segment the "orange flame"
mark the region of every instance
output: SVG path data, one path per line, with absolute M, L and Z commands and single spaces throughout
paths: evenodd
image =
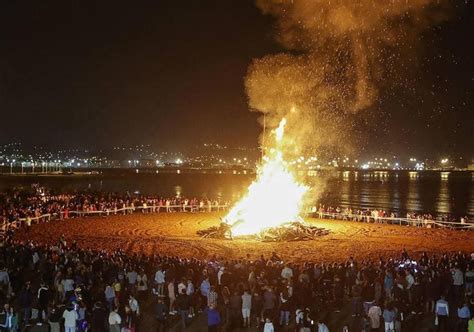
M 256 180 L 250 185 L 246 194 L 230 211 L 224 219 L 226 223 L 232 225 L 232 234 L 237 236 L 255 234 L 267 228 L 277 226 L 300 219 L 300 214 L 302 207 L 303 197 L 309 188 L 306 186 L 297 182 L 294 176 L 288 168 L 288 163 L 284 160 L 281 149 L 284 136 L 284 130 L 287 120 L 283 118 L 278 127 L 272 133 L 275 138 L 275 148 L 271 148 L 266 152 L 261 165 L 258 167 Z

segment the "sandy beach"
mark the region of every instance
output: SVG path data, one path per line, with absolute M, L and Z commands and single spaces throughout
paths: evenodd
M 113 250 L 121 249 L 133 253 L 175 255 L 205 259 L 213 255 L 235 260 L 248 254 L 254 259 L 261 255 L 268 256 L 275 250 L 283 259 L 299 263 L 307 261 L 322 262 L 342 261 L 352 256 L 358 260 L 398 255 L 403 247 L 413 254 L 424 252 L 439 253 L 460 251 L 474 252 L 474 239 L 472 231 L 459 231 L 444 229 L 432 229 L 403 226 L 327 220 L 306 219 L 311 223 L 330 230 L 330 234 L 311 241 L 268 243 L 251 240 L 236 239 L 232 240 L 202 239 L 196 234 L 197 230 L 219 224 L 222 213 L 176 213 L 142 214 L 137 213 L 132 215 L 119 215 L 104 217 L 92 217 L 71 219 L 34 225 L 28 234 L 23 229 L 16 233 L 16 239 L 32 239 L 44 244 L 56 242 L 63 233 L 68 241 L 76 240 L 79 246 L 86 248 Z

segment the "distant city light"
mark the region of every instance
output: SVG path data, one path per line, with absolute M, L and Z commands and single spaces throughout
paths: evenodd
M 417 170 L 423 170 L 424 168 L 424 163 L 416 163 L 415 168 Z

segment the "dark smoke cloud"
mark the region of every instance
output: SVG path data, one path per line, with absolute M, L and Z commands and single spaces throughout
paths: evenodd
M 428 27 L 447 19 L 449 11 L 446 1 L 440 0 L 255 0 L 262 12 L 276 17 L 276 38 L 289 51 L 283 54 L 271 55 L 255 60 L 249 68 L 246 80 L 246 88 L 251 109 L 267 114 L 267 124 L 275 127 L 282 117 L 288 117 L 288 153 L 299 153 L 307 149 L 319 151 L 322 147 L 349 151 L 354 117 L 362 111 L 370 107 L 378 97 L 378 88 L 385 84 L 396 84 L 416 54 L 416 47 L 419 34 Z

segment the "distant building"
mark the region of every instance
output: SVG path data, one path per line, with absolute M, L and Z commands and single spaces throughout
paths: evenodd
M 468 166 L 468 170 L 474 171 L 474 158 L 470 160 L 472 161 L 471 162 Z
M 156 160 L 154 159 L 140 159 L 139 164 L 140 167 L 148 168 L 152 167 L 156 167 L 157 165 Z

